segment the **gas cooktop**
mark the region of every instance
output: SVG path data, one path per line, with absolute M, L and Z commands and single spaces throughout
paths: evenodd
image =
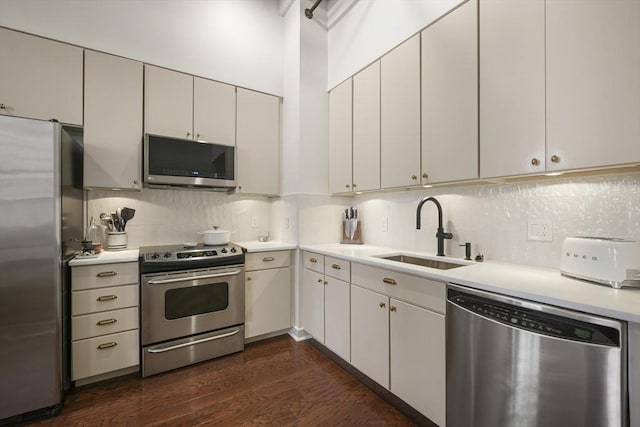
M 141 268 L 141 272 L 151 272 L 166 271 L 179 269 L 200 268 L 229 265 L 238 264 L 243 264 L 245 258 L 243 249 L 235 244 L 229 243 L 230 244 L 215 246 L 208 246 L 201 244 L 195 246 L 181 244 L 139 247 L 139 257 Z

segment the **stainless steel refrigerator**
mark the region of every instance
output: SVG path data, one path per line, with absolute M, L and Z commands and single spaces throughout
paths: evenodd
M 62 342 L 70 342 L 66 336 L 68 288 L 65 284 L 69 275 L 65 273 L 66 263 L 81 246 L 83 218 L 82 163 L 82 135 L 79 129 L 66 127 L 54 122 L 33 120 L 0 115 L 0 422 L 24 419 L 45 413 L 54 414 L 62 407 L 64 380 L 68 377 L 68 349 Z

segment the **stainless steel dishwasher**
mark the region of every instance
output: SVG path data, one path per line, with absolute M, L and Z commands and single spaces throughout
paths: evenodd
M 626 323 L 618 321 L 449 284 L 446 315 L 447 397 L 446 419 L 448 427 L 557 427 L 578 426 L 611 427 L 628 425 L 627 404 L 627 379 Z

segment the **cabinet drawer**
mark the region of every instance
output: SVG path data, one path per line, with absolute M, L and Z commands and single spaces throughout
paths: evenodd
M 138 311 L 137 307 L 123 309 L 91 314 L 72 317 L 72 340 L 77 340 L 100 336 L 134 329 L 138 329 L 139 322 Z
M 72 342 L 72 381 L 137 365 L 139 364 L 140 351 L 139 346 L 139 330 L 130 331 Z
M 138 274 L 138 262 L 122 263 L 104 264 L 75 267 L 72 268 L 72 290 L 76 290 L 96 288 L 128 284 L 138 283 L 139 279 Z
M 276 251 L 252 253 L 246 254 L 245 263 L 245 267 L 246 271 L 275 268 L 286 267 L 290 266 L 290 250 L 284 251 Z
M 303 263 L 304 267 L 309 269 L 320 273 L 324 273 L 324 256 L 314 253 L 305 251 L 303 254 Z
M 346 282 L 350 282 L 350 262 L 342 259 L 330 257 L 325 257 L 324 267 L 325 275 L 333 277 L 342 280 Z
M 95 289 L 72 292 L 72 316 L 78 315 L 112 310 L 131 307 L 137 307 L 139 299 L 139 285 L 134 285 L 120 286 L 109 288 Z
M 446 304 L 445 298 L 446 294 L 446 286 L 444 283 L 428 279 L 395 272 L 388 270 L 353 263 L 351 267 L 352 273 L 352 283 L 365 288 L 426 308 L 444 315 Z

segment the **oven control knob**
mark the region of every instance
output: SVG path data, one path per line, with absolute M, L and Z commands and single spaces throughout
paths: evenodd
M 172 254 L 169 252 L 165 252 L 164 254 L 164 258 L 170 258 Z
M 204 252 L 204 255 L 207 256 L 213 256 L 217 255 L 217 253 L 214 249 L 213 251 L 208 251 Z
M 221 253 L 227 253 L 227 249 L 225 248 L 224 247 L 221 251 Z
M 177 256 L 177 258 L 181 259 L 190 257 L 188 253 L 178 253 Z
M 159 258 L 159 254 L 156 252 L 152 254 L 151 253 L 151 258 L 154 259 L 155 259 Z
M 230 250 L 231 253 L 236 253 L 236 248 L 234 247 L 233 246 Z

